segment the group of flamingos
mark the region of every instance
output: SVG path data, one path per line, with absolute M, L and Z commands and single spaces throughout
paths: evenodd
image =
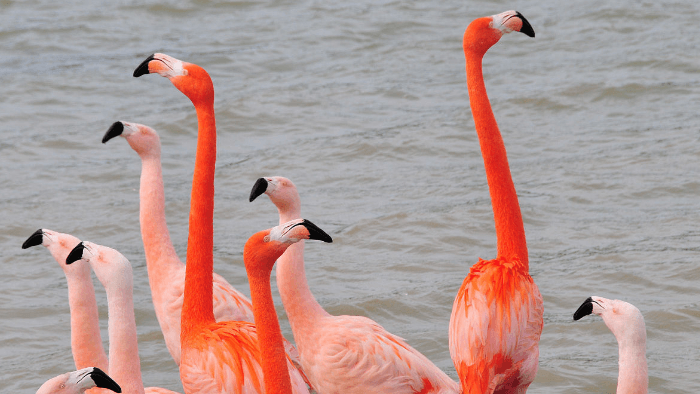
M 213 272 L 213 216 L 216 139 L 213 81 L 200 66 L 157 53 L 148 58 L 133 72 L 135 77 L 154 72 L 168 78 L 194 105 L 198 121 L 198 141 L 192 190 L 186 265 L 176 255 L 166 226 L 159 137 L 153 129 L 137 123 L 115 122 L 104 136 L 104 142 L 121 135 L 143 160 L 140 188 L 140 225 L 154 307 L 168 350 L 177 364 L 185 393 L 395 393 L 524 393 L 536 376 L 543 319 L 543 299 L 529 272 L 528 253 L 521 214 L 502 139 L 486 93 L 482 71 L 482 57 L 505 34 L 515 30 L 534 38 L 534 29 L 519 12 L 511 11 L 474 20 L 466 29 L 463 39 L 469 99 L 484 161 L 495 220 L 498 257 L 473 264 L 455 299 L 449 326 L 449 349 L 460 381 L 456 383 L 419 352 L 369 318 L 358 316 L 331 316 L 313 297 L 306 281 L 303 256 L 305 238 L 331 242 L 331 237 L 300 215 L 300 198 L 294 183 L 283 177 L 260 178 L 254 185 L 249 201 L 265 193 L 279 210 L 279 226 L 252 235 L 244 246 L 244 262 L 250 284 L 252 302 Z M 133 303 L 133 282 L 130 262 L 116 250 L 47 229 L 40 229 L 27 239 L 22 248 L 44 245 L 62 267 L 68 282 L 71 319 L 71 345 L 77 371 L 55 377 L 44 384 L 37 393 L 121 392 L 130 393 L 173 393 L 161 388 L 142 386 Z M 591 313 L 600 315 L 619 341 L 620 362 L 618 393 L 647 393 L 644 320 L 638 309 L 625 302 L 592 296 L 573 314 L 576 320 Z M 106 289 L 108 302 L 109 360 L 102 346 L 91 269 Z M 271 270 L 277 262 L 277 283 L 296 346 L 284 341 L 275 311 L 270 285 Z

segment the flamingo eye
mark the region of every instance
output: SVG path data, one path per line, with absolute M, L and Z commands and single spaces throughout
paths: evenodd
M 61 389 L 65 389 L 65 387 L 66 387 L 64 383 L 61 383 L 59 387 Z
M 270 237 L 271 236 L 268 235 L 264 236 L 263 240 L 264 242 L 268 242 L 270 241 Z

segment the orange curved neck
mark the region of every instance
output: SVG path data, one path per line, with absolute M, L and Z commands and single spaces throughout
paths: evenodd
M 517 196 L 509 168 L 505 147 L 492 110 L 486 91 L 483 77 L 482 66 L 483 55 L 465 49 L 467 82 L 471 108 L 482 153 L 494 214 L 497 242 L 498 258 L 513 261 L 518 261 L 528 270 L 528 255 L 522 218 Z M 465 37 L 465 41 L 470 38 Z
M 216 152 L 216 129 L 213 103 L 195 103 L 198 120 L 198 140 L 191 196 L 185 287 L 181 323 L 181 334 L 183 342 L 195 332 L 194 327 L 215 323 L 213 308 L 213 235 L 214 183 Z

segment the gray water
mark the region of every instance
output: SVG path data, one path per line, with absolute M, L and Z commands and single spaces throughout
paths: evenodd
M 303 198 L 303 215 L 334 236 L 334 244 L 307 243 L 306 258 L 310 287 L 329 313 L 367 315 L 406 340 L 456 379 L 448 348 L 448 323 L 454 296 L 473 262 L 495 257 L 495 233 L 483 165 L 468 103 L 461 39 L 465 27 L 475 18 L 517 8 L 531 21 L 537 38 L 510 33 L 488 52 L 483 63 L 488 92 L 505 141 L 525 223 L 532 274 L 545 300 L 539 371 L 529 393 L 614 393 L 617 375 L 617 343 L 599 317 L 572 322 L 572 313 L 590 294 L 626 300 L 641 309 L 647 323 L 650 393 L 700 393 L 700 310 L 698 300 L 700 237 L 700 120 L 696 114 L 700 87 L 700 6 L 695 0 L 622 2 L 386 1 L 112 1 L 99 4 L 90 1 L 2 0 L 0 8 L 0 393 L 33 393 L 46 379 L 75 368 L 71 357 L 66 282 L 61 270 L 44 248 L 20 249 L 22 242 L 39 227 L 52 229 L 118 249 L 134 264 L 136 313 L 144 384 L 182 391 L 177 369 L 166 350 L 151 303 L 138 222 L 139 158 L 121 138 L 101 145 L 101 136 L 115 120 L 143 123 L 158 129 L 162 142 L 168 224 L 178 253 L 184 258 L 197 121 L 190 101 L 160 76 L 131 77 L 133 69 L 152 52 L 162 52 L 207 68 L 215 83 L 218 138 L 215 219 L 215 270 L 248 295 L 241 250 L 248 235 L 277 223 L 277 211 L 266 198 L 249 204 L 247 195 L 258 176 L 282 175 L 294 180 Z M 106 342 L 106 299 L 97 281 L 103 336 Z M 292 338 L 284 312 L 275 293 L 284 335 Z

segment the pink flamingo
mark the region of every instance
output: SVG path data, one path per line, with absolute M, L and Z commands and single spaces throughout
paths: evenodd
M 214 92 L 212 80 L 204 69 L 194 64 L 186 63 L 163 54 L 154 54 L 145 60 L 134 72 L 135 77 L 148 73 L 157 73 L 168 78 L 177 88 L 191 100 L 197 113 L 199 131 L 192 191 L 184 295 L 181 319 L 181 345 L 180 376 L 186 393 L 203 392 L 214 394 L 225 390 L 236 393 L 245 391 L 262 392 L 262 383 L 258 349 L 254 324 L 230 321 L 217 323 L 213 314 L 213 220 L 216 131 L 214 111 Z M 290 373 L 295 392 L 309 392 L 302 375 L 290 362 Z
M 483 156 L 494 213 L 497 241 L 497 257 L 493 260 L 481 260 L 472 266 L 455 299 L 450 323 L 449 338 L 450 352 L 461 382 L 463 393 L 524 393 L 536 376 L 539 351 L 538 346 L 543 323 L 543 300 L 529 273 L 528 253 L 521 214 L 516 193 L 510 173 L 505 148 L 486 93 L 482 71 L 482 59 L 487 50 L 499 40 L 503 34 L 516 30 L 534 38 L 534 32 L 528 21 L 517 11 L 508 11 L 497 15 L 475 19 L 466 29 L 463 40 L 468 88 L 471 108 Z
M 258 322 L 258 333 L 260 346 L 261 362 L 264 377 L 265 393 L 274 394 L 292 393 L 292 386 L 288 371 L 281 331 L 275 309 L 270 286 L 270 278 L 272 269 L 275 262 L 290 245 L 303 239 L 314 239 L 332 243 L 332 238 L 308 220 L 297 219 L 273 228 L 259 232 L 250 237 L 244 248 L 244 260 L 250 284 L 256 323 Z
M 332 316 L 325 311 L 314 298 L 308 286 L 305 274 L 303 257 L 304 241 L 291 246 L 278 260 L 277 273 L 278 288 L 291 326 L 304 371 L 314 389 L 321 393 L 459 393 L 458 385 L 423 355 L 411 347 L 401 338 L 390 333 L 371 319 L 360 316 Z M 300 217 L 300 199 L 295 185 L 288 179 L 281 177 L 259 178 L 251 192 L 250 202 L 263 193 L 267 194 L 279 210 L 280 224 Z
M 88 367 L 97 367 L 108 372 L 108 360 L 102 345 L 99 323 L 99 317 L 96 298 L 91 276 L 90 266 L 86 264 L 65 265 L 65 261 L 68 255 L 73 248 L 80 243 L 79 239 L 69 234 L 60 233 L 49 229 L 39 229 L 30 236 L 22 245 L 23 249 L 40 245 L 45 246 L 63 270 L 67 280 L 71 325 L 71 347 L 76 369 L 81 370 Z
M 176 392 L 158 387 L 151 387 L 144 389 L 141 372 L 133 302 L 133 280 L 130 262 L 116 250 L 89 242 L 84 241 L 76 245 L 66 258 L 65 264 L 70 265 L 78 261 L 83 261 L 89 265 L 105 288 L 107 295 L 108 306 L 109 360 L 110 373 L 114 380 L 120 383 L 126 393 L 176 394 Z
M 105 373 L 97 367 L 89 367 L 57 376 L 45 382 L 35 394 L 80 394 L 91 388 L 95 387 L 104 388 L 117 393 L 122 393 L 121 387 Z
M 113 124 L 103 137 L 103 143 L 117 136 L 124 137 L 132 148 L 142 159 L 142 170 L 140 184 L 140 213 L 141 233 L 145 251 L 149 282 L 152 292 L 152 297 L 157 317 L 169 351 L 176 363 L 180 365 L 180 347 L 181 315 L 185 278 L 185 265 L 178 257 L 172 244 L 165 216 L 165 203 L 161 161 L 161 148 L 159 136 L 152 128 L 140 124 L 117 121 Z M 246 296 L 239 292 L 222 277 L 213 273 L 213 307 L 216 321 L 253 321 L 252 305 Z M 290 350 L 294 348 L 289 344 Z
M 638 308 L 624 301 L 614 300 L 594 296 L 587 298 L 574 314 L 574 320 L 578 320 L 587 315 L 594 314 L 602 317 L 606 325 L 617 339 L 619 348 L 619 372 L 617 390 L 617 394 L 645 394 L 648 390 L 648 375 L 646 355 L 646 332 L 644 319 Z

